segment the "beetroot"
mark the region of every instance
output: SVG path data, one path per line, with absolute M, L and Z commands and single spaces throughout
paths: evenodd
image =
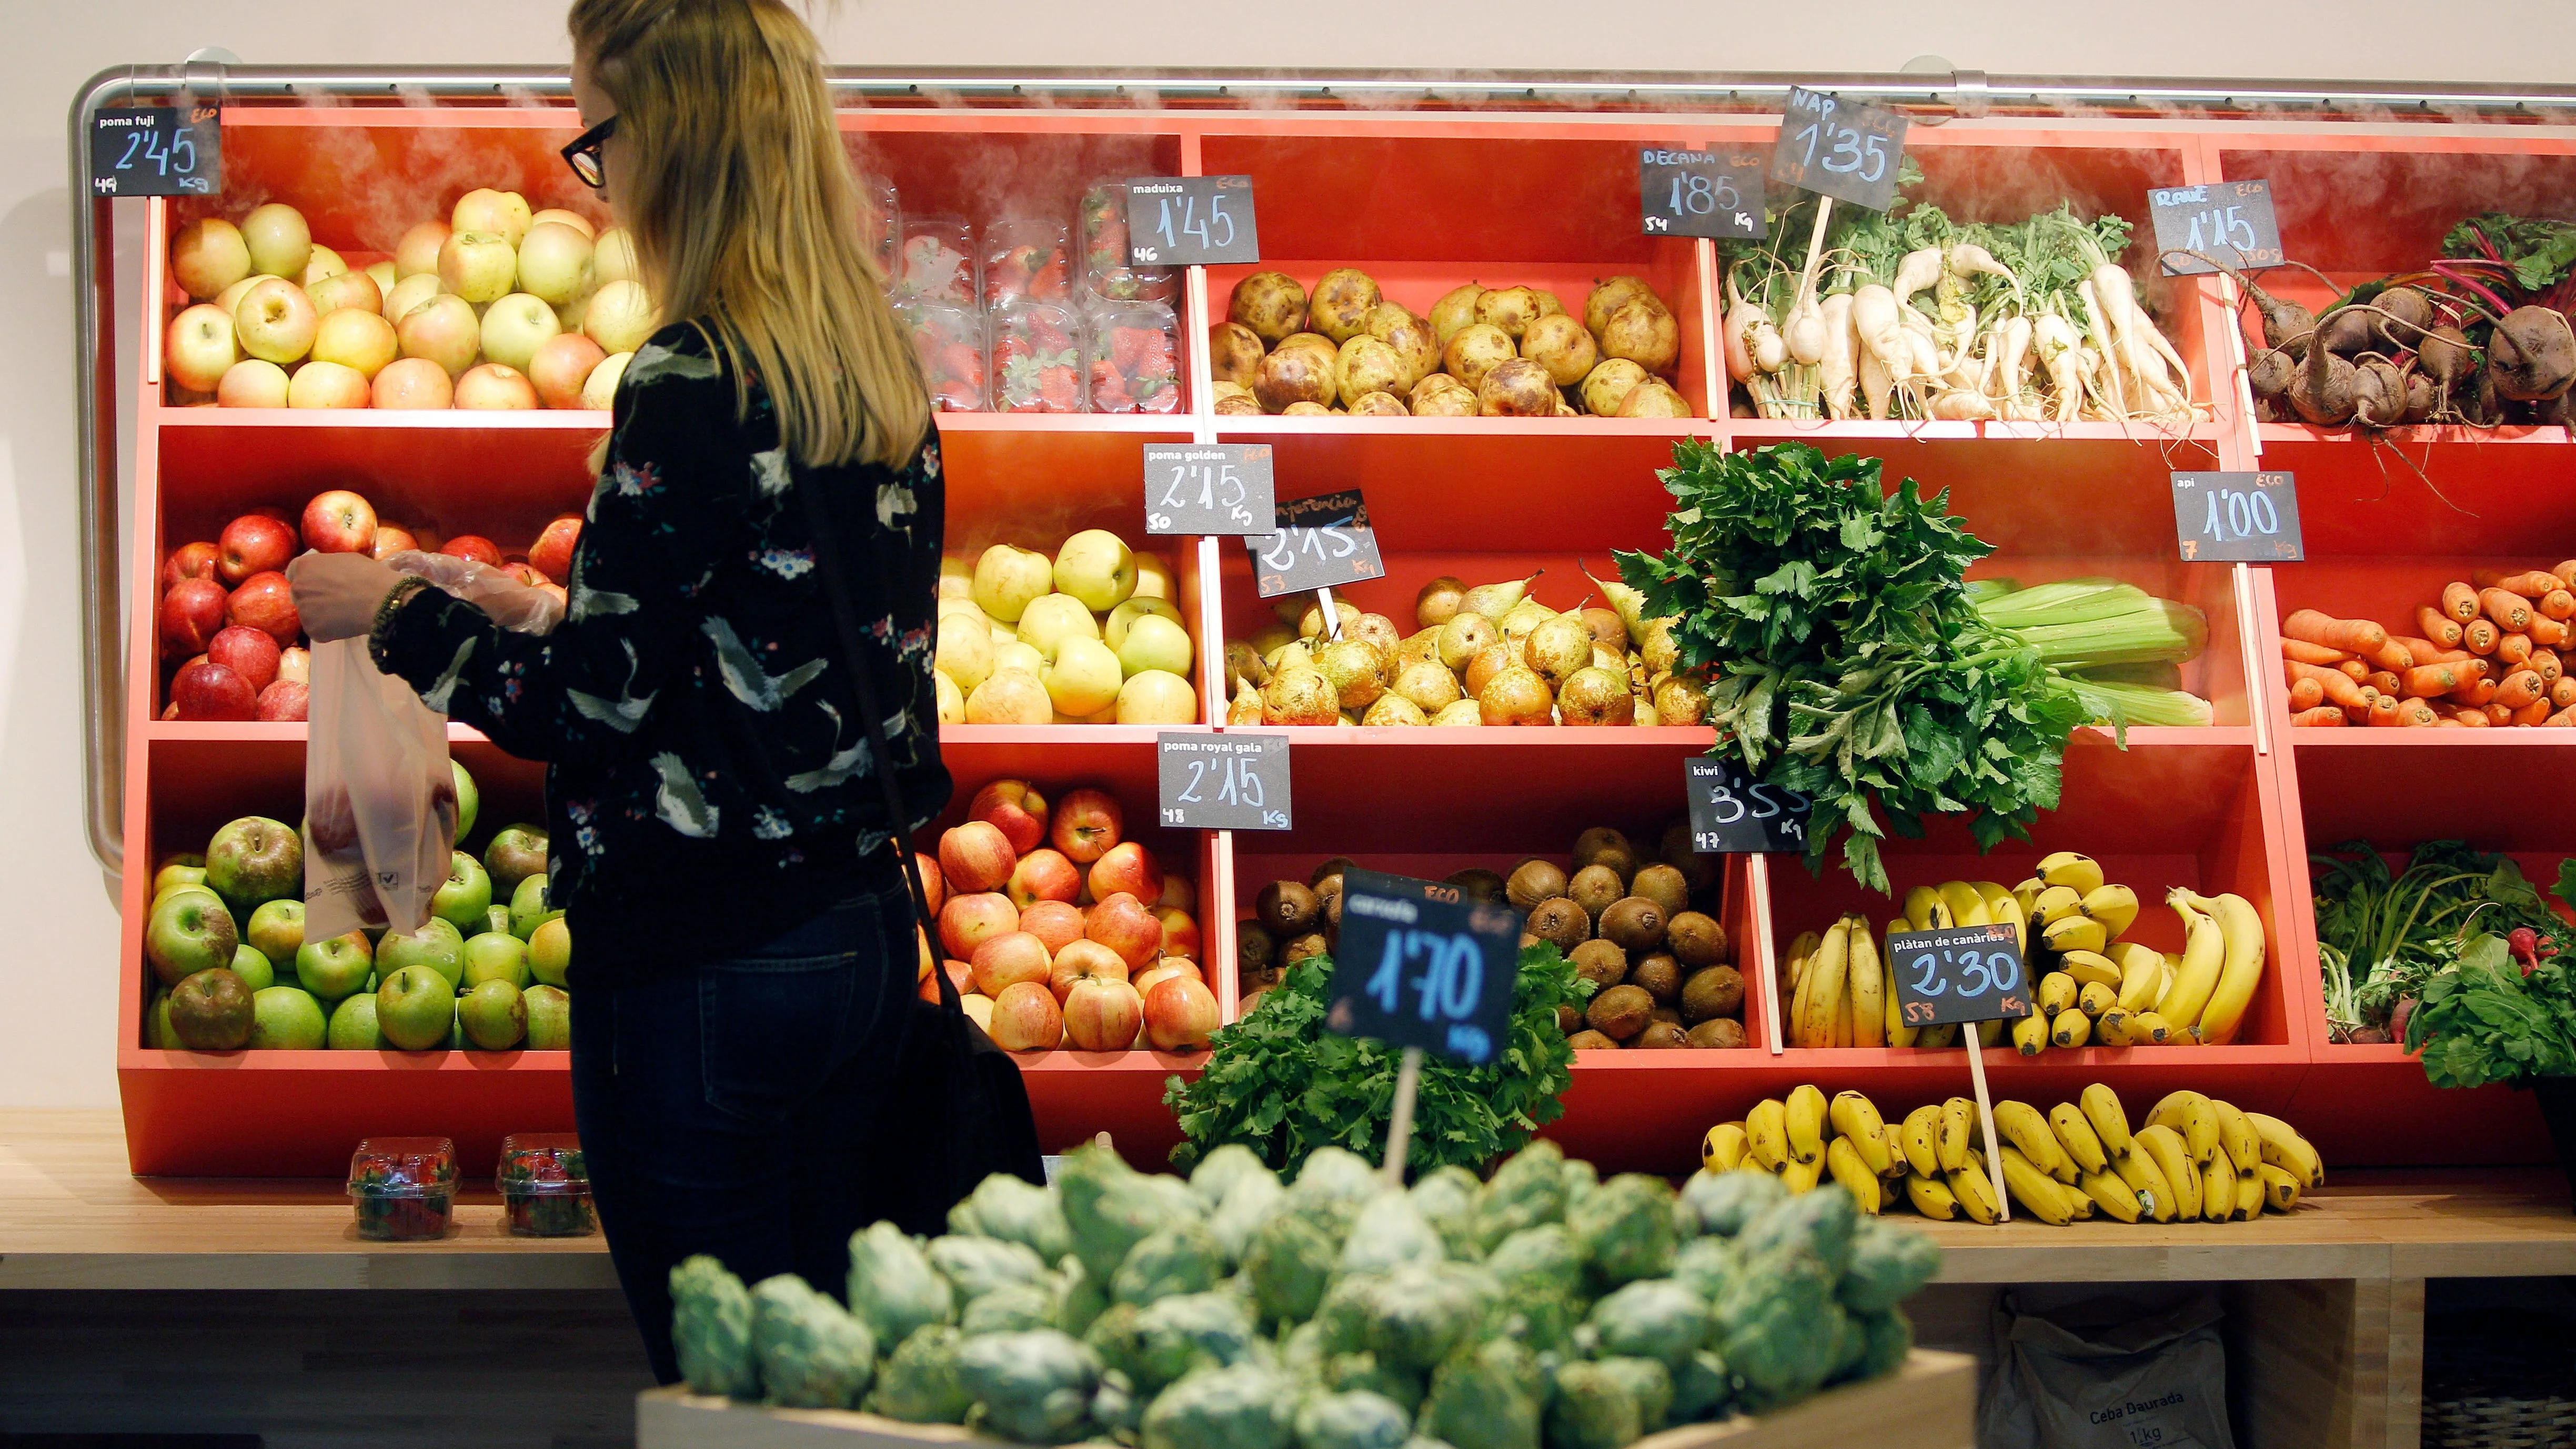
M 2229 276 L 2236 281 L 2254 303 L 2263 320 L 2262 347 L 2288 351 L 2294 359 L 2305 355 L 2309 338 L 2317 326 L 2315 315 L 2300 303 L 2280 301 L 2270 295 L 2243 273 L 2196 251 L 2177 249 L 2164 252 L 2158 260 L 2177 255 L 2191 257 Z
M 2407 388 L 2404 376 L 2395 366 L 2376 354 L 2367 354 L 2355 365 L 2353 392 L 2354 404 L 2353 421 L 2359 426 L 2375 428 L 2393 427 L 2403 422 L 2407 406 Z
M 2283 349 L 2265 348 L 2255 352 L 2247 364 L 2249 386 L 2257 396 L 2267 398 L 2278 397 L 2289 389 L 2298 366 L 2291 353 Z
M 2500 396 L 2510 401 L 2535 402 L 2559 397 L 2576 381 L 2576 333 L 2563 313 L 2541 306 L 2523 306 L 2508 313 L 2495 324 L 2488 343 L 2488 374 Z
M 2354 419 L 2356 372 L 2354 365 L 2321 345 L 2307 347 L 2304 363 L 2294 375 L 2287 396 L 2302 419 L 2311 425 L 2337 427 Z
M 2402 286 L 2387 288 L 2372 301 L 2383 315 L 2374 330 L 2380 346 L 2385 350 L 2393 352 L 2417 347 L 2436 320 L 2432 303 L 2425 293 L 2415 288 Z

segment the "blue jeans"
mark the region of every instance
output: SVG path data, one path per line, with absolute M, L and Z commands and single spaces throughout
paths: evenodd
M 903 879 L 887 869 L 880 885 L 738 958 L 636 985 L 577 991 L 571 1017 L 571 1068 L 576 1116 L 602 1230 L 659 1382 L 677 1382 L 668 1272 L 690 1254 L 711 1253 L 749 1284 L 792 1270 L 837 1299 L 845 1292 L 849 1238 L 860 1226 L 864 1183 L 885 1165 L 869 1161 L 869 1140 L 901 1051 L 915 975 Z

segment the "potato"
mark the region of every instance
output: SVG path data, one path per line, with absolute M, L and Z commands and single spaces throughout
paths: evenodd
M 1610 315 L 1627 302 L 1641 299 L 1653 301 L 1659 306 L 1664 304 L 1643 279 L 1632 275 L 1619 275 L 1598 282 L 1587 298 L 1584 324 L 1588 331 L 1598 334 L 1603 330 Z
M 1662 380 L 1650 378 L 1630 390 L 1622 400 L 1615 415 L 1621 417 L 1658 417 L 1676 418 L 1692 416 L 1689 402 Z
M 1638 300 L 1627 302 L 1611 313 L 1599 335 L 1600 350 L 1604 356 L 1633 360 L 1650 373 L 1660 373 L 1671 367 L 1678 353 L 1678 325 L 1672 314 L 1658 303 Z
M 1555 415 L 1561 399 L 1544 366 L 1527 359 L 1514 358 L 1499 363 L 1487 371 L 1477 390 L 1479 416 L 1538 417 Z
M 1477 321 L 1476 305 L 1484 290 L 1478 283 L 1469 282 L 1445 294 L 1433 307 L 1429 316 L 1438 344 L 1444 348 L 1456 333 Z
M 1435 373 L 1423 378 L 1411 391 L 1408 402 L 1414 416 L 1475 416 L 1477 409 L 1477 394 L 1456 378 L 1445 373 Z
M 1215 398 L 1213 408 L 1214 414 L 1222 416 L 1261 415 L 1264 410 L 1254 397 L 1242 394 Z
M 1212 324 L 1209 331 L 1212 378 L 1219 382 L 1232 382 L 1247 388 L 1251 386 L 1266 350 L 1262 338 L 1250 328 L 1239 322 L 1228 321 Z
M 1616 416 L 1622 401 L 1634 387 L 1648 379 L 1649 373 L 1635 362 L 1624 358 L 1613 358 L 1598 362 L 1581 383 L 1581 393 L 1586 410 L 1597 416 Z
M 1380 285 L 1365 273 L 1353 268 L 1339 268 L 1327 273 L 1319 281 L 1308 304 L 1308 325 L 1338 345 L 1365 331 L 1369 314 L 1381 301 Z
M 1233 289 L 1229 314 L 1232 320 L 1245 326 L 1265 341 L 1275 343 L 1300 330 L 1306 323 L 1307 297 L 1301 285 L 1283 273 L 1263 271 L 1246 277 Z
M 1313 351 L 1301 347 L 1276 351 L 1263 359 L 1253 391 L 1265 412 L 1282 413 L 1294 402 L 1312 402 L 1321 405 L 1336 396 L 1336 381 L 1330 359 L 1319 361 Z
M 1517 349 L 1510 335 L 1494 324 L 1478 322 L 1463 328 L 1448 340 L 1443 349 L 1443 361 L 1446 371 L 1470 389 L 1480 386 L 1486 373 L 1499 363 L 1517 359 Z
M 1370 313 L 1367 329 L 1370 335 L 1387 344 L 1405 364 L 1406 371 L 1400 391 L 1408 391 L 1424 377 L 1437 370 L 1440 364 L 1440 345 L 1431 324 L 1398 304 L 1383 302 Z
M 1354 416 L 1407 416 L 1411 411 L 1397 395 L 1387 391 L 1376 391 L 1363 394 L 1349 403 L 1349 412 Z
M 1355 404 L 1360 397 L 1371 393 L 1390 392 L 1405 385 L 1403 362 L 1388 344 L 1364 333 L 1351 336 L 1342 346 L 1337 359 L 1338 394 L 1346 406 Z
M 1528 323 L 1542 314 L 1539 294 L 1529 287 L 1514 287 L 1486 291 L 1475 302 L 1475 322 L 1498 327 L 1516 341 L 1522 334 Z
M 1594 339 L 1577 320 L 1560 312 L 1533 318 L 1520 338 L 1521 356 L 1543 366 L 1556 386 L 1573 386 L 1582 382 L 1595 366 L 1599 356 Z

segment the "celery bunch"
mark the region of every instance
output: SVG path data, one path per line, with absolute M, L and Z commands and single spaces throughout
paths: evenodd
M 2020 589 L 2008 580 L 1982 580 L 1971 586 L 1975 608 L 1990 625 L 2013 633 L 2070 682 L 2095 722 L 2121 726 L 2201 726 L 2214 721 L 2211 704 L 2180 689 L 2177 665 L 2197 657 L 2207 643 L 2207 621 L 2201 611 L 2114 579 L 2084 578 Z

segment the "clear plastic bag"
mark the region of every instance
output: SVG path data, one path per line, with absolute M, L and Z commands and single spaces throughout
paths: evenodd
M 548 634 L 560 621 L 566 604 L 560 585 L 529 585 L 500 570 L 473 560 L 442 554 L 406 550 L 387 555 L 383 562 L 398 573 L 421 578 L 454 597 L 476 605 L 502 629 L 531 634 Z
M 449 875 L 458 803 L 443 717 L 428 708 L 405 680 L 383 675 L 373 664 L 364 635 L 315 645 L 312 650 L 305 828 L 305 939 L 322 940 L 374 925 L 402 934 L 419 928 L 427 917 L 432 896 Z

